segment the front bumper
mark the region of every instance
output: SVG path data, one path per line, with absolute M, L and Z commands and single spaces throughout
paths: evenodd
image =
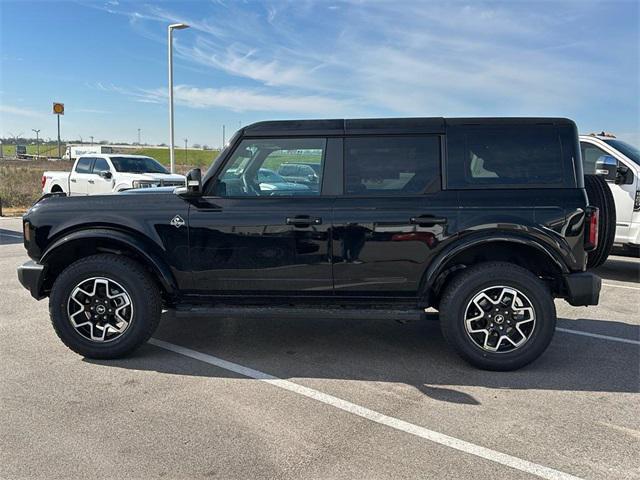
M 19 282 L 28 290 L 35 299 L 39 300 L 45 297 L 42 287 L 43 283 L 45 267 L 33 261 L 29 261 L 18 267 L 17 272 Z
M 564 275 L 564 283 L 567 294 L 566 298 L 567 302 L 574 306 L 578 306 L 597 305 L 599 301 L 599 297 L 601 288 L 601 278 L 590 272 L 581 272 Z

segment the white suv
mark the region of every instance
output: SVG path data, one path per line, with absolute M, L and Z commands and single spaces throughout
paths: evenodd
M 585 174 L 599 174 L 605 178 L 612 192 L 616 207 L 616 232 L 614 245 L 631 249 L 637 252 L 640 247 L 640 150 L 626 142 L 620 140 L 611 134 L 603 132 L 599 134 L 582 135 L 579 137 Z

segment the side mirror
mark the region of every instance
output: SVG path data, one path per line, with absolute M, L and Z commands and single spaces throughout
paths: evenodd
M 202 194 L 201 188 L 202 176 L 200 169 L 196 168 L 189 171 L 186 176 L 186 188 L 187 194 L 194 196 L 198 196 Z
M 111 179 L 112 177 L 112 173 L 109 171 L 100 171 L 99 174 L 101 177 L 107 180 Z
M 617 176 L 618 164 L 617 160 L 613 156 L 607 155 L 603 155 L 597 159 L 595 165 L 595 174 L 603 176 L 607 180 L 615 181 Z
M 617 168 L 617 174 L 615 180 L 615 184 L 619 185 L 622 184 L 633 184 L 633 174 L 630 168 L 623 164 L 619 164 Z

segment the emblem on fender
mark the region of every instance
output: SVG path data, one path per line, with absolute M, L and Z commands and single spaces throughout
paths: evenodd
M 185 224 L 185 222 L 181 216 L 180 215 L 176 215 L 170 222 L 171 225 L 177 227 L 175 228 L 179 228 Z

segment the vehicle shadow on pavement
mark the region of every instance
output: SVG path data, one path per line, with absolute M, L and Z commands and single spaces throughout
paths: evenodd
M 0 228 L 0 245 L 22 244 L 23 240 L 22 233 L 11 230 L 3 229 Z
M 624 281 L 627 282 L 640 283 L 640 262 L 634 259 L 630 258 L 626 260 L 619 258 L 609 258 L 603 265 L 593 270 L 592 271 L 598 275 L 604 280 Z
M 535 389 L 569 391 L 638 392 L 640 381 L 637 345 L 620 343 L 557 332 L 547 352 L 533 364 L 514 372 L 491 372 L 479 370 L 466 364 L 449 349 L 441 335 L 437 321 L 418 321 L 401 324 L 395 321 L 296 319 L 267 320 L 256 318 L 185 318 L 166 313 L 154 337 L 175 344 L 283 378 L 335 379 L 377 382 L 403 383 L 414 387 L 425 395 L 436 400 L 460 404 L 479 405 L 479 401 L 467 393 L 457 390 L 455 386 L 478 386 L 494 389 Z M 233 373 L 146 344 L 129 358 L 113 361 L 86 361 L 112 367 L 139 370 L 148 370 L 177 375 L 244 378 Z M 602 333 L 606 325 L 618 329 L 618 322 L 597 320 L 598 332 Z M 559 326 L 573 328 L 575 320 L 559 320 Z M 637 332 L 625 338 L 638 338 Z

